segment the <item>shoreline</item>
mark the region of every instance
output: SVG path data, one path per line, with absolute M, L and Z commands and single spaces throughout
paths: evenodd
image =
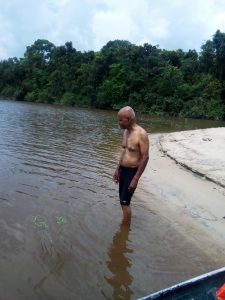
M 137 198 L 144 200 L 145 204 L 159 214 L 162 218 L 166 218 L 174 228 L 174 230 L 182 234 L 183 238 L 189 240 L 193 246 L 197 247 L 215 261 L 215 268 L 224 267 L 225 251 L 225 190 L 221 183 L 224 180 L 223 175 L 225 171 L 219 159 L 217 167 L 222 167 L 219 172 L 211 172 L 216 176 L 217 183 L 213 182 L 214 178 L 207 179 L 206 176 L 210 175 L 207 164 L 203 166 L 202 170 L 207 170 L 207 174 L 195 167 L 200 167 L 199 161 L 199 156 L 207 162 L 207 155 L 211 157 L 212 151 L 202 147 L 202 141 L 200 146 L 201 152 L 205 151 L 205 155 L 199 154 L 196 150 L 196 143 L 192 142 L 190 144 L 187 137 L 197 137 L 201 141 L 207 135 L 210 140 L 209 133 L 209 128 L 202 130 L 198 130 L 186 131 L 169 134 L 152 134 L 150 137 L 150 159 L 141 180 Z M 225 128 L 220 128 L 211 130 L 211 133 L 218 132 L 220 136 L 224 132 Z M 215 137 L 211 140 L 204 141 L 206 146 L 210 142 L 217 145 L 218 141 Z M 182 153 L 185 163 L 183 163 L 181 155 L 176 157 L 177 153 Z M 192 152 L 188 156 L 184 153 L 188 152 Z M 225 134 L 224 136 L 224 150 L 225 148 Z M 178 139 L 184 142 L 179 144 Z M 187 164 L 189 159 L 191 166 Z M 189 148 L 185 146 L 189 143 Z M 186 145 L 183 140 L 187 141 Z M 194 157 L 198 158 L 194 161 Z
M 225 188 L 225 160 L 224 156 L 225 150 L 225 127 L 218 128 L 202 129 L 178 132 L 167 134 L 165 134 L 161 137 L 159 142 L 162 150 L 165 154 L 174 160 L 181 165 L 195 173 Z

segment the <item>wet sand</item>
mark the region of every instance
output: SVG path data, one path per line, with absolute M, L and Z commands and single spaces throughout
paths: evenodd
M 167 219 L 172 225 L 175 231 L 179 232 L 183 238 L 191 244 L 193 249 L 198 249 L 203 255 L 207 255 L 214 264 L 215 269 L 224 266 L 225 254 L 225 189 L 220 185 L 224 177 L 223 162 L 224 162 L 221 149 L 225 149 L 225 141 L 221 133 L 224 129 L 220 127 L 215 135 L 216 130 L 200 130 L 183 132 L 179 133 L 150 135 L 150 140 L 151 146 L 149 163 L 142 177 L 137 197 L 144 198 L 149 207 Z M 217 184 L 203 176 L 198 175 L 199 173 L 204 174 L 204 167 L 200 172 L 197 168 L 193 173 L 194 162 L 196 162 L 200 155 L 206 166 L 212 152 L 217 150 L 215 154 L 217 165 L 217 169 L 221 170 L 215 174 L 220 174 L 220 180 Z M 188 164 L 187 154 L 186 153 L 192 152 L 191 167 L 187 170 Z M 177 146 L 177 142 L 171 145 L 172 141 L 183 140 L 186 138 L 186 142 Z M 205 152 L 201 141 L 207 138 L 205 145 Z M 210 141 L 213 146 L 210 151 L 207 146 Z M 201 144 L 193 141 L 197 136 Z M 208 167 L 207 172 L 207 177 L 211 175 Z M 221 136 L 220 142 L 214 137 Z M 201 149 L 201 153 L 197 154 L 197 149 Z M 179 164 L 176 160 L 179 155 Z M 201 166 L 201 164 L 197 163 L 195 165 Z M 211 271 L 206 267 L 206 271 Z M 223 144 L 221 144 L 222 139 L 224 140 Z M 181 156 L 181 152 L 183 156 L 183 161 Z M 186 165 L 186 168 L 180 164 Z M 212 160 L 211 166 L 214 164 Z M 191 142 L 190 137 L 193 137 Z

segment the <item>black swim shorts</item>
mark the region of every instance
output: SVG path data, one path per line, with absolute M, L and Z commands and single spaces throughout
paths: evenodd
M 119 190 L 120 204 L 123 205 L 129 206 L 130 204 L 131 199 L 133 195 L 134 191 L 130 192 L 128 189 L 130 184 L 138 169 L 137 167 L 128 167 L 120 166 L 119 181 Z

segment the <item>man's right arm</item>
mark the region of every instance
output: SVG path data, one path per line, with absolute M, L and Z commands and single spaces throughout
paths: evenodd
M 119 171 L 123 156 L 124 156 L 125 150 L 124 148 L 121 154 L 119 162 L 116 168 L 115 172 L 113 176 L 113 181 L 117 183 L 118 183 L 119 179 Z M 124 139 L 125 137 L 125 133 L 124 131 L 123 138 Z
M 113 181 L 116 183 L 118 183 L 119 179 L 119 171 L 123 155 L 123 152 L 121 156 L 121 157 L 117 166 L 115 172 L 113 176 Z

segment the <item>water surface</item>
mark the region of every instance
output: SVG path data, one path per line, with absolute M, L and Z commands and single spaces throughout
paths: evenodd
M 133 220 L 130 228 L 120 225 L 122 216 L 117 194 L 117 187 L 112 181 L 112 176 L 119 157 L 121 132 L 117 124 L 116 112 L 109 111 L 69 108 L 8 101 L 0 101 L 0 267 L 0 298 L 9 300 L 40 299 L 68 300 L 73 299 L 134 299 L 192 275 L 200 273 L 211 266 L 211 261 L 186 241 L 180 242 L 181 237 L 167 220 L 151 211 L 144 201 L 135 196 L 132 203 L 133 211 Z M 223 122 L 204 121 L 184 119 L 151 117 L 142 114 L 138 119 L 139 123 L 145 127 L 149 133 L 158 132 L 167 132 L 191 129 L 224 126 Z M 186 258 L 179 253 L 189 253 Z M 187 249 L 192 249 L 191 254 Z

